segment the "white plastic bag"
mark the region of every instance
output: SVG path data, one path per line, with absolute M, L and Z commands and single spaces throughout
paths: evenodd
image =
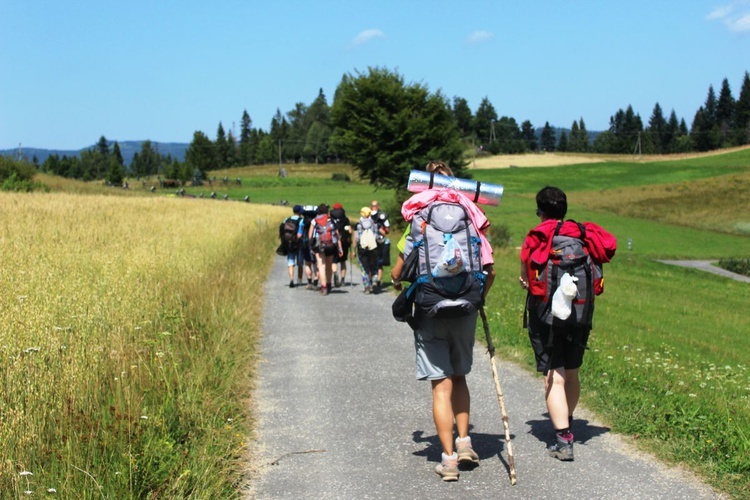
M 560 284 L 555 292 L 554 292 L 552 300 L 551 311 L 553 316 L 562 320 L 567 320 L 572 311 L 572 302 L 577 294 L 577 284 L 578 278 L 566 273 L 561 278 Z
M 432 271 L 434 277 L 444 277 L 453 276 L 461 272 L 465 269 L 465 258 L 459 244 L 452 238 L 446 242 L 437 264 L 434 267 Z

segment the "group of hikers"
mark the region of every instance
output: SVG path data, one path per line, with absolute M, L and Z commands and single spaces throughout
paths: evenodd
M 347 272 L 354 271 L 347 268 L 347 262 L 357 261 L 361 270 L 363 290 L 366 294 L 378 293 L 382 287 L 383 266 L 390 265 L 390 243 L 387 237 L 390 231 L 390 224 L 387 214 L 381 211 L 378 200 L 373 200 L 369 206 L 363 206 L 360 210 L 360 217 L 353 226 L 341 203 L 335 203 L 331 209 L 324 203 L 317 206 L 294 205 L 292 216 L 286 217 L 279 227 L 280 244 L 276 252 L 286 256 L 290 288 L 303 285 L 306 278 L 306 289 L 319 290 L 322 295 L 328 295 L 334 286 L 339 287 L 346 284 Z
M 432 392 L 432 413 L 442 452 L 441 462 L 434 468 L 443 481 L 458 481 L 461 468 L 476 466 L 480 462 L 469 437 L 471 400 L 466 378 L 472 366 L 477 319 L 495 279 L 493 251 L 486 233 L 491 223 L 477 204 L 480 186 L 477 182 L 476 193 L 452 188 L 434 188 L 431 179 L 429 188 L 412 196 L 402 205 L 401 212 L 407 226 L 397 246 L 399 255 L 391 269 L 392 284 L 400 294 L 392 304 L 394 319 L 409 323 L 414 335 L 417 379 L 430 381 Z M 535 357 L 537 370 L 544 376 L 544 396 L 555 436 L 546 453 L 562 461 L 573 461 L 573 414 L 580 396 L 579 374 L 592 325 L 595 297 L 603 292 L 602 265 L 612 259 L 616 250 L 616 238 L 593 222 L 578 223 L 567 218 L 567 196 L 558 187 L 546 186 L 536 194 L 536 215 L 540 221 L 525 237 L 520 253 L 520 285 L 527 293 L 524 322 Z M 332 228 L 331 245 L 322 245 L 317 226 L 329 223 L 334 213 L 328 214 L 327 205 L 320 205 L 310 223 L 301 223 L 297 239 L 319 240 L 310 246 L 317 260 L 322 292 L 330 291 L 331 264 L 338 254 L 339 266 L 348 249 L 344 243 L 347 229 Z M 363 207 L 355 230 L 348 223 L 363 271 L 363 283 L 368 291 L 379 285 L 383 261 L 371 259 L 361 250 L 368 225 L 376 227 L 376 235 L 384 237 L 390 232 L 386 217 L 381 218 L 377 201 L 369 207 Z M 433 177 L 439 175 L 454 177 L 451 167 L 436 160 L 424 168 Z M 294 286 L 293 267 L 300 262 L 293 256 L 289 259 L 290 286 Z M 301 218 L 299 206 L 294 213 Z M 314 275 L 309 271 L 308 284 Z

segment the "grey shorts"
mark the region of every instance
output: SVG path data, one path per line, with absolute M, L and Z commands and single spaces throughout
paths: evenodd
M 477 312 L 467 316 L 445 319 L 436 319 L 418 315 L 417 319 L 418 327 L 414 333 L 416 354 L 416 378 L 420 380 L 437 380 L 456 375 L 462 376 L 468 374 L 471 370 L 473 358 L 473 350 L 477 320 Z

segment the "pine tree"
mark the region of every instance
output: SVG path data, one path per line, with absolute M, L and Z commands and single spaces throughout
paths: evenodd
M 571 129 L 567 145 L 567 150 L 573 152 L 581 152 L 581 145 L 580 134 L 578 125 L 577 121 L 574 121 L 571 126 Z
M 453 106 L 452 110 L 454 119 L 457 127 L 464 138 L 471 136 L 473 132 L 472 125 L 474 118 L 471 110 L 466 99 L 461 97 L 453 97 Z
M 554 152 L 557 142 L 555 130 L 550 127 L 549 122 L 545 122 L 541 135 L 541 147 L 544 152 Z
M 581 151 L 586 153 L 589 149 L 589 140 L 588 133 L 582 116 L 579 120 L 579 131 L 582 150 Z
M 733 129 L 734 129 L 735 142 L 739 145 L 750 144 L 750 74 L 746 71 L 744 77 L 739 96 L 735 104 Z
M 206 172 L 217 168 L 216 156 L 214 143 L 201 131 L 195 131 L 193 138 L 186 152 L 185 162 L 189 164 L 193 170 L 198 169 L 204 178 L 206 178 Z
M 569 146 L 567 134 L 563 131 L 562 130 L 560 137 L 557 147 L 557 150 L 561 152 L 567 152 L 568 150 L 568 144 Z
M 489 145 L 493 141 L 492 132 L 494 127 L 494 123 L 498 121 L 498 117 L 494 107 L 487 97 L 484 97 L 481 102 L 475 114 L 474 123 L 474 132 L 477 138 L 481 143 Z
M 239 165 L 246 166 L 252 164 L 253 155 L 251 138 L 252 136 L 252 121 L 247 111 L 244 109 L 241 121 L 239 149 Z
M 533 152 L 536 152 L 538 148 L 538 143 L 535 131 L 535 129 L 532 124 L 529 120 L 525 120 L 521 126 L 521 137 L 525 144 L 525 150 Z
M 228 168 L 229 146 L 223 124 L 219 122 L 215 144 L 216 150 L 215 160 L 217 169 L 223 169 Z
M 720 140 L 719 147 L 730 145 L 732 137 L 731 130 L 734 120 L 735 102 L 727 79 L 725 78 L 722 83 L 716 109 L 716 124 L 720 133 Z
M 664 118 L 662 109 L 658 102 L 654 106 L 647 130 L 654 148 L 654 153 L 659 154 L 666 153 L 668 139 L 666 129 L 666 122 Z

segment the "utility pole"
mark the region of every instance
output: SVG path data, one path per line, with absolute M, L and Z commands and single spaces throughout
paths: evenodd
M 637 140 L 636 145 L 634 149 L 634 153 L 633 154 L 635 155 L 637 150 L 637 152 L 639 159 L 642 155 L 641 138 L 641 134 L 639 130 L 637 137 Z
M 22 160 L 22 144 L 23 143 L 19 142 L 18 152 L 17 155 L 17 159 L 18 161 Z

